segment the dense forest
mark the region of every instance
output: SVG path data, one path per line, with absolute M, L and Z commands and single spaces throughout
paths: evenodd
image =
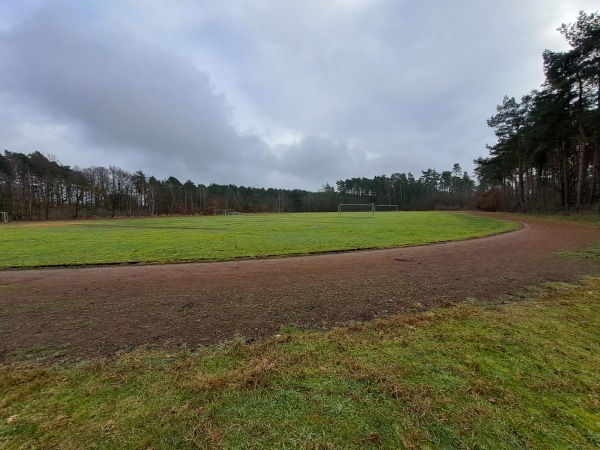
M 476 184 L 456 163 L 452 170 L 440 172 L 428 169 L 417 180 L 412 174 L 396 173 L 389 177 L 384 175 L 368 178 L 355 178 L 337 181 L 335 188 L 327 184 L 317 192 L 301 190 L 268 189 L 216 184 L 196 184 L 189 180 L 183 183 L 174 177 L 159 180 L 140 171 L 131 173 L 117 167 L 92 167 L 83 170 L 62 165 L 38 152 L 27 154 L 5 151 L 0 156 L 0 211 L 7 211 L 11 220 L 42 220 L 63 218 L 168 215 L 221 214 L 229 212 L 287 212 L 336 211 L 338 203 L 371 203 L 397 205 L 401 209 L 463 208 L 470 206 Z
M 400 210 L 477 208 L 487 210 L 551 212 L 579 210 L 600 204 L 600 18 L 597 13 L 580 12 L 576 22 L 562 25 L 558 30 L 568 42 L 570 50 L 563 52 L 544 51 L 543 56 L 545 84 L 518 100 L 507 95 L 487 124 L 494 129 L 498 142 L 488 147 L 489 156 L 475 159 L 477 183 L 456 163 L 452 169 L 439 172 L 428 168 L 417 178 L 410 173 L 405 173 L 338 180 L 334 186 L 325 185 L 317 192 L 211 184 L 196 184 L 190 180 L 183 183 L 173 176 L 160 180 L 141 171 L 131 173 L 115 166 L 81 169 L 63 165 L 37 151 L 29 154 L 6 151 L 0 155 L 0 211 L 6 211 L 11 220 L 41 220 L 61 218 L 205 214 L 220 214 L 230 212 L 286 212 L 335 211 L 339 203 L 373 203 L 383 205 L 397 205 Z
M 520 101 L 507 97 L 497 108 L 497 114 L 488 120 L 488 125 L 493 128 L 497 137 L 497 143 L 488 147 L 489 157 L 476 160 L 476 173 L 483 193 L 477 203 L 481 208 L 547 212 L 580 210 L 599 203 L 600 139 L 600 16 L 596 13 L 580 12 L 576 23 L 564 24 L 558 29 L 568 42 L 570 50 L 563 52 L 544 51 L 543 56 L 545 82 L 540 88 L 522 97 Z

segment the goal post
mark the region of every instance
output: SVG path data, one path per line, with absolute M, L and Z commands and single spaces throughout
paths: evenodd
M 373 216 L 375 212 L 375 203 L 365 203 L 355 204 L 347 203 L 343 203 L 338 205 L 337 213 L 339 217 L 344 212 L 370 212 Z
M 0 223 L 8 223 L 8 212 L 0 212 Z

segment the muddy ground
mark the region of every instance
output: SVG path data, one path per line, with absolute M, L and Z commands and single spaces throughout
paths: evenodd
M 276 333 L 284 326 L 293 325 L 314 329 L 325 329 L 352 321 L 363 321 L 409 311 L 418 311 L 441 305 L 465 301 L 506 302 L 525 295 L 528 289 L 550 281 L 573 281 L 583 274 L 600 274 L 600 262 L 557 255 L 557 251 L 579 248 L 600 239 L 600 228 L 578 223 L 538 218 L 511 218 L 524 224 L 520 230 L 494 237 L 419 247 L 331 254 L 293 258 L 212 263 L 7 271 L 0 271 L 0 364 L 25 360 L 71 362 L 83 359 L 109 357 L 120 351 L 144 345 L 173 349 L 218 343 L 240 335 L 247 339 L 260 339 Z

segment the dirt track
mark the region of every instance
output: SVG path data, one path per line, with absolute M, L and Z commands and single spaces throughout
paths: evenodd
M 392 314 L 425 309 L 449 302 L 458 302 L 473 298 L 484 301 L 504 301 L 524 294 L 527 287 L 550 281 L 570 281 L 583 274 L 599 274 L 600 263 L 590 260 L 558 256 L 556 251 L 581 247 L 600 238 L 600 228 L 564 221 L 528 218 L 522 220 L 524 227 L 516 232 L 488 238 L 429 246 L 268 260 L 152 266 L 110 267 L 78 269 L 55 269 L 0 272 L 0 363 L 37 358 L 68 361 L 109 356 L 118 351 L 148 344 L 171 348 L 192 348 L 229 339 L 239 334 L 247 338 L 261 338 L 275 333 L 283 326 L 292 324 L 313 328 L 327 328 L 354 320 L 367 320 Z

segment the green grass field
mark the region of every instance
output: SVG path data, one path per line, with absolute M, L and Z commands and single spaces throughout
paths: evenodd
M 197 351 L 173 353 L 140 350 L 123 354 L 114 361 L 90 362 L 68 367 L 0 366 L 0 448 L 202 449 L 363 449 L 374 448 L 393 449 L 593 449 L 600 445 L 600 278 L 589 278 L 579 285 L 554 284 L 533 298 L 508 305 L 496 306 L 466 305 L 391 318 L 322 333 L 289 329 L 267 342 L 247 346 L 241 340 Z
M 337 251 L 408 246 L 479 237 L 513 230 L 518 226 L 512 222 L 495 220 L 458 213 L 434 212 L 387 212 L 372 216 L 365 213 L 349 213 L 339 217 L 335 213 L 275 214 L 229 216 L 119 219 L 57 222 L 14 223 L 0 226 L 0 268 L 23 268 L 131 263 L 163 263 L 205 261 L 218 261 L 285 256 Z

